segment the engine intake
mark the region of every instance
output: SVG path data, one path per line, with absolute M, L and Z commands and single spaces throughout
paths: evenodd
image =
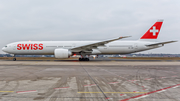
M 68 57 L 72 55 L 72 52 L 67 49 L 56 49 L 55 48 L 54 53 L 55 58 L 62 58 L 60 59 L 66 58 L 70 58 Z

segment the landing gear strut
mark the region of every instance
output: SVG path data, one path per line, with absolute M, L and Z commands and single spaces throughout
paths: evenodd
M 87 58 L 85 53 L 84 52 L 80 52 L 80 53 L 82 57 L 83 58 L 79 58 L 79 61 L 89 61 L 89 58 Z
M 89 61 L 89 58 L 79 58 L 79 61 Z
M 14 56 L 13 61 L 16 61 L 15 53 L 14 55 L 13 58 Z

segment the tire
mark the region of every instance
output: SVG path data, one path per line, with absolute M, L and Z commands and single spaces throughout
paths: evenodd
M 79 58 L 79 61 L 89 61 L 89 58 Z
M 84 57 L 85 61 L 89 61 L 89 58 L 85 58 Z
M 16 58 L 13 58 L 13 61 L 16 61 Z
M 87 61 L 89 61 L 89 58 L 87 58 Z
M 79 61 L 82 61 L 82 58 L 79 58 Z

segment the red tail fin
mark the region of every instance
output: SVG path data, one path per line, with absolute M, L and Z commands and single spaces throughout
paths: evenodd
M 157 39 L 159 33 L 163 22 L 163 20 L 158 20 L 147 32 L 139 39 Z

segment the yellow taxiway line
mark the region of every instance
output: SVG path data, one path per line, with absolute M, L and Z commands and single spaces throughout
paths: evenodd
M 1 92 L 10 92 L 11 93 L 15 91 L 0 91 Z
M 146 92 L 102 92 L 105 93 L 148 93 Z M 77 92 L 80 93 L 103 93 L 101 92 Z

